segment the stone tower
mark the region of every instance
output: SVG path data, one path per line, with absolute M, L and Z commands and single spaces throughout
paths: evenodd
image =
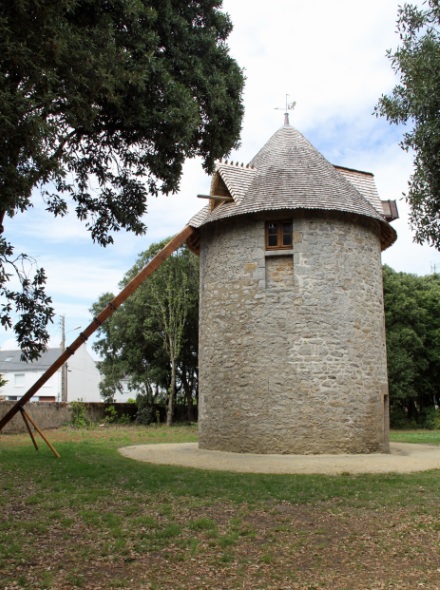
M 367 453 L 388 451 L 388 393 L 381 262 L 381 252 L 395 241 L 396 233 L 387 221 L 396 217 L 395 202 L 380 202 L 372 174 L 333 166 L 286 120 L 285 125 L 275 133 L 247 166 L 219 163 L 212 180 L 209 204 L 189 222 L 197 230 L 190 240 L 190 247 L 200 252 L 200 264 L 199 445 L 205 449 L 258 453 Z

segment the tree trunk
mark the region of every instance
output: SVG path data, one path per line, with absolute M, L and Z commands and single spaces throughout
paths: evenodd
M 184 371 L 182 371 L 181 379 L 183 387 L 185 394 L 185 399 L 187 407 L 187 418 L 188 422 L 195 422 L 195 416 L 194 409 L 192 392 L 192 388 L 188 381 Z
M 196 421 L 195 416 L 193 401 L 192 395 L 190 394 L 187 399 L 187 416 L 188 422 L 192 423 Z
M 169 391 L 169 396 L 167 410 L 167 426 L 171 426 L 173 422 L 173 417 L 174 403 L 176 384 L 176 361 L 174 357 L 171 360 L 171 381 Z
M 419 413 L 415 404 L 414 400 L 410 399 L 407 404 L 407 411 L 408 419 L 413 419 L 417 420 L 419 415 Z

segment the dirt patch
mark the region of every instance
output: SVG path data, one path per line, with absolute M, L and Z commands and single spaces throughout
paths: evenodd
M 391 473 L 410 473 L 440 468 L 440 446 L 403 443 L 391 443 L 391 452 L 387 454 L 353 455 L 271 455 L 243 454 L 199 449 L 198 443 L 138 445 L 121 448 L 119 452 L 124 456 L 139 461 L 158 464 L 173 465 L 195 468 L 246 473 L 299 474 L 326 474 L 331 475 L 342 474 Z

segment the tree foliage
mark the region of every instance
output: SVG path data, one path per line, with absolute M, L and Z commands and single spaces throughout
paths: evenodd
M 93 240 L 104 246 L 113 241 L 112 233 L 123 228 L 140 235 L 145 229 L 143 218 L 147 208 L 147 196 L 178 191 L 183 162 L 189 157 L 200 156 L 207 171 L 211 171 L 214 162 L 235 147 L 239 136 L 243 111 L 241 98 L 244 80 L 242 71 L 230 56 L 226 42 L 232 28 L 229 17 L 221 11 L 221 0 L 38 0 L 17 0 L 0 4 L 0 226 L 5 214 L 12 216 L 29 208 L 36 188 L 40 190 L 48 211 L 57 216 L 66 214 L 70 204 L 89 230 Z M 13 303 L 16 296 L 28 301 L 34 298 L 45 307 L 51 303 L 32 289 L 33 281 L 26 275 L 18 274 L 24 289 L 10 292 L 8 301 Z M 31 329 L 21 344 L 24 351 L 38 354 L 39 348 L 32 343 L 45 342 L 46 334 Z M 12 246 L 2 238 L 0 246 L 0 263 L 3 269 L 13 259 Z M 6 326 L 10 324 L 11 310 L 7 306 L 3 311 Z M 44 274 L 36 274 L 39 290 L 44 289 Z M 8 279 L 8 272 L 0 274 L 3 285 Z M 51 320 L 49 313 L 40 317 L 41 322 Z M 16 332 L 22 334 L 22 328 L 16 324 Z
M 401 44 L 397 50 L 386 52 L 393 69 L 400 78 L 400 83 L 396 85 L 390 95 L 381 97 L 376 108 L 376 113 L 386 117 L 391 123 L 398 124 L 411 124 L 411 129 L 404 134 L 401 144 L 404 149 L 414 151 L 414 172 L 410 179 L 407 200 L 410 206 L 410 223 L 415 232 L 415 238 L 418 243 L 428 242 L 440 250 L 440 8 L 438 0 L 429 0 L 420 8 L 410 4 L 406 4 L 399 8 L 397 26 Z
M 30 361 L 36 359 L 45 348 L 45 344 L 49 338 L 47 327 L 48 323 L 52 321 L 54 311 L 51 305 L 51 299 L 45 294 L 45 286 L 46 278 L 44 269 L 38 268 L 33 260 L 28 256 L 24 254 L 14 257 L 12 247 L 4 238 L 0 237 L 0 301 L 0 324 L 7 329 L 13 328 L 18 343 L 22 351 L 22 360 Z M 20 288 L 11 287 L 9 282 L 12 277 L 19 283 Z M 18 313 L 18 320 L 13 325 L 13 316 Z
M 165 391 L 167 398 L 167 422 L 171 425 L 176 392 L 185 401 L 191 418 L 192 405 L 197 393 L 198 313 L 198 258 L 184 246 L 163 262 L 159 267 L 98 331 L 99 338 L 93 347 L 102 357 L 99 367 L 102 375 L 101 394 L 110 402 L 121 389 L 121 381 L 128 378 L 130 389 L 141 393 L 138 405 L 150 407 Z M 120 287 L 125 286 L 157 253 L 166 244 L 168 240 L 152 245 L 137 261 L 124 278 Z M 113 294 L 103 294 L 91 310 L 96 315 L 113 298 Z
M 428 411 L 440 407 L 440 275 L 436 274 L 422 277 L 406 273 L 395 272 L 389 266 L 384 266 L 383 272 L 384 282 L 384 295 L 391 413 L 391 417 L 413 420 L 422 424 Z

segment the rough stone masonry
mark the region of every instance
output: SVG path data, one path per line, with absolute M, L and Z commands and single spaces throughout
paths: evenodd
M 239 220 L 207 229 L 202 234 L 203 247 L 201 251 L 200 368 L 200 447 L 254 453 L 362 453 L 387 451 L 386 414 L 387 381 L 380 253 L 380 243 L 374 228 L 351 224 L 350 220 L 310 214 L 294 216 L 294 249 L 274 256 L 264 251 L 264 220 Z

